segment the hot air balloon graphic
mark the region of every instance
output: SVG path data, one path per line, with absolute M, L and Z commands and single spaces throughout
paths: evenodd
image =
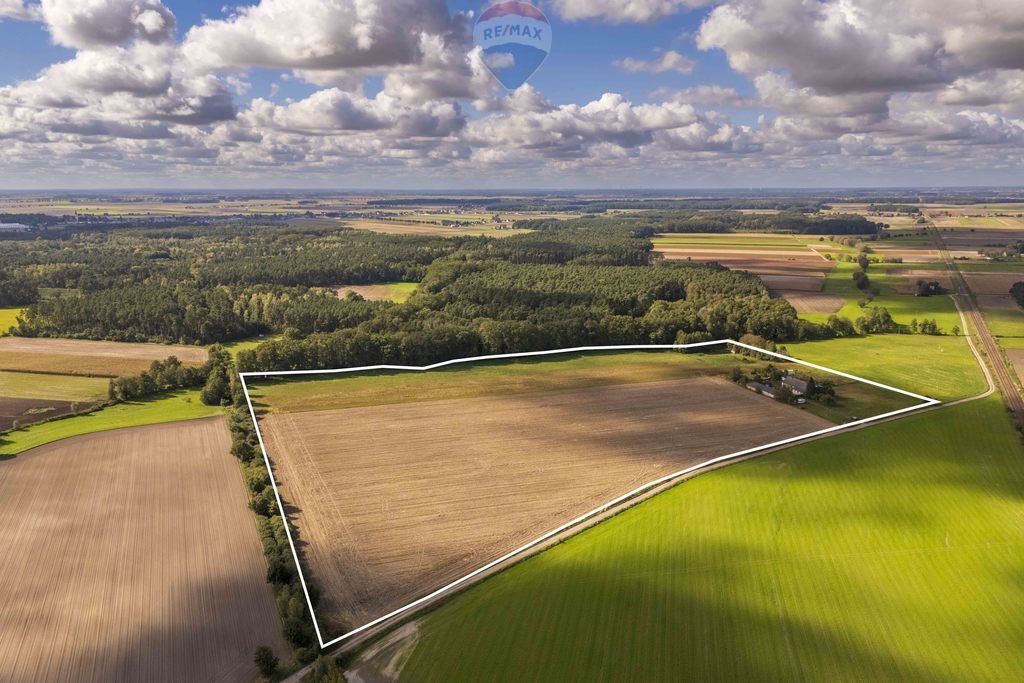
M 481 13 L 474 27 L 475 43 L 482 48 L 484 61 L 490 71 L 505 88 L 513 90 L 521 86 L 532 76 L 545 60 L 550 52 L 552 44 L 551 26 L 543 12 L 532 4 L 512 0 L 493 4 Z

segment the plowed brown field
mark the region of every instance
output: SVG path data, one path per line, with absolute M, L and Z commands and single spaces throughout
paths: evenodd
M 0 574 L 3 584 L 0 614 L 0 680 L 20 683 L 56 681 L 94 682 L 123 681 L 253 681 L 259 678 L 253 663 L 254 648 L 263 643 L 271 646 L 283 660 L 288 657 L 270 587 L 265 581 L 265 564 L 237 462 L 229 455 L 230 439 L 223 418 L 107 432 L 61 441 L 0 463 Z
M 831 426 L 823 420 L 745 390 L 723 378 L 702 378 L 312 412 L 271 414 L 261 419 L 262 428 L 292 523 L 298 528 L 304 563 L 323 597 L 317 615 L 330 625 L 327 635 L 338 635 L 342 626 L 359 626 L 452 581 L 556 527 L 647 482 L 713 457 Z

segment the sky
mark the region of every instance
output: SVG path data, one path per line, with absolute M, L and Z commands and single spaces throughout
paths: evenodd
M 159 188 L 464 189 L 638 189 L 1024 185 L 1024 2 L 1009 0 L 535 0 L 551 24 L 553 45 L 547 60 L 526 85 L 510 93 L 487 71 L 487 56 L 472 41 L 473 20 L 489 5 L 487 0 L 266 0 L 235 6 L 189 0 L 0 0 L 0 189 Z

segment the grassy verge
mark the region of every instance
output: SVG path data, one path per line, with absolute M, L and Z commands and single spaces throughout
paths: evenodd
M 1019 577 L 1024 573 L 1024 528 L 1020 523 L 1020 501 L 1024 491 L 1024 450 L 998 399 L 993 398 L 918 416 L 791 449 L 692 480 L 467 591 L 425 618 L 422 638 L 414 650 L 401 679 L 418 681 L 807 680 L 999 681 L 1024 679 L 1019 645 L 1024 634 Z
M 32 373 L 0 371 L 0 395 L 12 398 L 31 398 L 60 401 L 97 402 L 107 399 L 109 379 L 67 375 L 51 375 Z
M 0 436 L 0 455 L 15 455 L 33 448 L 70 437 L 115 429 L 203 418 L 223 414 L 222 408 L 203 405 L 199 399 L 199 392 L 195 390 L 174 392 L 150 399 L 118 404 L 92 413 L 34 425 L 18 431 Z

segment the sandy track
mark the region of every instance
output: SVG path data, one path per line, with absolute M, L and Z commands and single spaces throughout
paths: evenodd
M 261 425 L 291 519 L 299 531 L 305 564 L 324 597 L 317 615 L 330 625 L 325 636 L 335 636 L 340 625 L 358 626 L 461 576 L 570 519 L 645 482 L 712 457 L 830 426 L 825 421 L 753 394 L 722 379 L 697 379 L 521 395 L 267 416 Z
M 252 681 L 257 677 L 251 657 L 257 644 L 269 644 L 284 658 L 287 654 L 271 590 L 264 580 L 265 565 L 237 462 L 229 454 L 230 440 L 223 418 L 114 431 L 69 439 L 0 463 L 0 545 L 0 573 L 4 582 L 0 629 L 0 680 L 21 683 L 31 681 Z

